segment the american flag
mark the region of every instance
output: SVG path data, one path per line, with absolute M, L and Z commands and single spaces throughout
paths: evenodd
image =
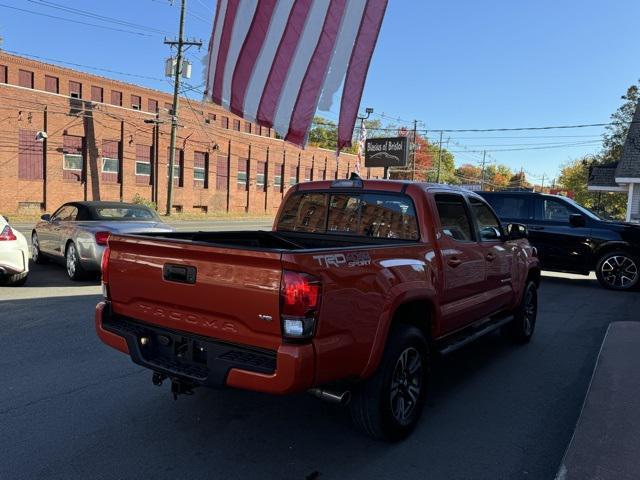
M 301 146 L 305 145 L 315 110 L 328 111 L 339 88 L 343 85 L 338 124 L 338 149 L 351 146 L 352 136 L 367 73 L 388 0 L 218 0 L 207 62 L 206 96 L 215 103 L 250 121 L 273 129 L 286 140 Z

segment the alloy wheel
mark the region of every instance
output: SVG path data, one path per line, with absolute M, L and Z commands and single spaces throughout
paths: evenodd
M 39 241 L 37 235 L 33 234 L 35 235 L 32 235 L 32 258 L 33 262 L 37 262 L 40 255 L 39 248 Z
M 422 357 L 419 351 L 413 347 L 408 347 L 402 352 L 397 361 L 392 376 L 390 396 L 392 414 L 400 424 L 406 424 L 410 422 L 411 417 L 415 410 L 421 395 L 423 372 Z
M 66 261 L 67 271 L 70 278 L 74 278 L 76 271 L 76 264 L 77 258 L 76 249 L 72 243 L 68 248 L 67 252 Z
M 627 288 L 635 284 L 638 278 L 638 268 L 635 262 L 632 258 L 622 255 L 616 255 L 608 258 L 601 265 L 601 272 L 603 280 L 609 285 L 615 288 Z

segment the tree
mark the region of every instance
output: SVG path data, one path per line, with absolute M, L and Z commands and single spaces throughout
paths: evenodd
M 591 162 L 586 158 L 577 159 L 567 163 L 562 167 L 558 182 L 559 186 L 566 191 L 569 195 L 573 195 L 575 201 L 603 216 L 616 219 L 624 219 L 626 210 L 627 195 L 625 193 L 593 192 L 589 192 L 587 186 L 589 167 Z
M 313 146 L 333 150 L 337 150 L 337 125 L 331 121 L 318 116 L 315 116 L 313 122 L 311 130 L 310 128 L 308 143 Z
M 482 170 L 480 167 L 470 164 L 463 164 L 455 170 L 455 175 L 457 178 L 457 182 L 463 184 L 476 184 L 481 182 Z
M 599 163 L 608 163 L 620 160 L 623 148 L 634 113 L 640 99 L 639 85 L 632 85 L 627 90 L 626 94 L 621 97 L 624 102 L 611 116 L 612 125 L 607 126 L 603 138 L 603 149 L 600 154 Z

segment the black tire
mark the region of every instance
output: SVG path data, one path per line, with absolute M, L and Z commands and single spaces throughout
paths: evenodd
M 596 275 L 600 285 L 607 289 L 623 291 L 633 290 L 639 286 L 640 280 L 640 259 L 625 250 L 606 252 L 598 261 L 596 265 Z
M 39 264 L 43 264 L 47 262 L 47 259 L 43 255 L 39 247 L 39 239 L 37 233 L 33 232 L 31 239 L 31 258 L 34 263 Z
M 73 242 L 70 242 L 67 246 L 65 253 L 65 263 L 67 274 L 71 280 L 76 281 L 84 279 L 86 274 L 80 262 L 80 258 L 78 253 L 77 248 Z
M 391 441 L 398 441 L 407 437 L 416 426 L 423 408 L 427 390 L 429 358 L 429 350 L 427 342 L 421 331 L 413 326 L 399 324 L 391 330 L 379 368 L 371 378 L 361 384 L 354 390 L 350 408 L 353 421 L 357 428 L 371 437 L 377 439 Z
M 529 342 L 533 335 L 537 318 L 538 302 L 537 285 L 532 281 L 528 281 L 525 287 L 522 298 L 520 303 L 514 312 L 514 319 L 503 327 L 502 331 L 508 338 L 517 343 L 523 344 Z

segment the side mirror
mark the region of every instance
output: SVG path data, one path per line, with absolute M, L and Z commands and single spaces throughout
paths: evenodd
M 51 218 L 51 215 L 49 214 L 44 214 L 40 217 L 41 219 L 41 220 L 49 222 Z
M 507 240 L 513 240 L 526 239 L 528 236 L 528 230 L 526 226 L 522 224 L 515 223 L 507 224 Z
M 579 227 L 583 227 L 586 225 L 586 221 L 584 216 L 580 214 L 571 214 L 569 217 L 569 223 L 571 227 L 575 228 Z

